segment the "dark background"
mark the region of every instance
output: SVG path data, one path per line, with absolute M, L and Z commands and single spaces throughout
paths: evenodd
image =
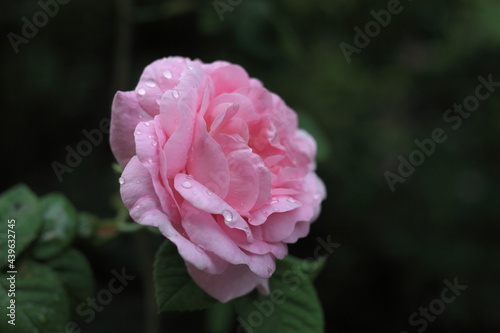
M 402 1 L 403 10 L 348 63 L 339 46 L 342 41 L 353 45 L 354 27 L 363 28 L 373 18 L 369 11 L 387 9 L 387 1 L 352 1 L 244 0 L 225 13 L 221 21 L 212 1 L 180 0 L 119 1 L 75 0 L 60 6 L 59 12 L 15 53 L 6 34 L 22 34 L 23 15 L 30 21 L 41 8 L 34 0 L 5 0 L 0 6 L 0 25 L 3 37 L 0 47 L 2 178 L 2 190 L 22 181 L 40 195 L 53 191 L 63 191 L 77 208 L 105 217 L 114 215 L 109 199 L 118 191 L 118 176 L 112 169 L 113 158 L 106 138 L 59 183 L 51 165 L 54 161 L 65 163 L 67 145 L 74 148 L 85 138 L 81 131 L 99 128 L 99 121 L 110 116 L 110 104 L 116 90 L 133 90 L 143 68 L 155 59 L 176 54 L 208 62 L 221 59 L 242 65 L 252 76 L 260 79 L 299 113 L 301 125 L 312 133 L 319 143 L 318 173 L 327 185 L 328 197 L 309 237 L 289 247 L 292 254 L 302 257 L 312 256 L 318 235 L 342 244 L 331 256 L 315 284 L 324 308 L 327 332 L 418 332 L 407 322 L 410 315 L 440 296 L 446 278 L 469 287 L 427 327 L 426 332 L 499 332 L 500 326 L 499 168 L 500 88 L 454 131 L 442 120 L 445 111 L 474 93 L 480 75 L 500 81 L 500 3 L 495 0 L 459 1 Z M 143 231 L 135 235 L 123 235 L 100 247 L 80 244 L 93 266 L 100 288 L 111 278 L 111 270 L 123 267 L 139 276 L 88 325 L 78 318 L 82 332 L 202 332 L 206 312 L 156 315 L 150 308 L 150 260 L 161 239 Z M 399 154 L 406 158 L 416 147 L 414 140 L 428 139 L 436 126 L 444 129 L 448 137 L 403 183 L 397 183 L 392 193 L 383 174 L 387 171 L 397 173 Z

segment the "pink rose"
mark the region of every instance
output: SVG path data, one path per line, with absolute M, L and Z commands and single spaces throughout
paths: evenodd
M 133 219 L 138 223 L 159 228 L 162 234 L 176 245 L 194 281 L 210 295 L 224 302 L 248 293 L 256 287 L 263 293 L 269 293 L 268 279 L 275 270 L 275 258 L 282 259 L 287 253 L 287 243 L 293 243 L 308 234 L 310 224 L 319 214 L 321 201 L 326 197 L 324 185 L 314 172 L 316 147 L 314 139 L 303 130 L 298 129 L 297 116 L 278 96 L 265 89 L 260 81 L 249 77 L 245 70 L 236 65 L 220 61 L 208 64 L 179 57 L 171 57 L 156 61 L 145 68 L 135 91 L 117 93 L 113 102 L 110 140 L 113 153 L 124 170 L 120 181 L 122 198 Z

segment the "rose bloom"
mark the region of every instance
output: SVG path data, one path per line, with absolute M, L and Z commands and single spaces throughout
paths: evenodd
M 154 62 L 145 68 L 135 91 L 117 92 L 113 102 L 110 140 L 113 153 L 124 170 L 120 179 L 122 199 L 134 221 L 143 225 L 157 227 L 166 238 L 176 245 L 190 275 L 199 286 L 216 299 L 225 302 L 245 294 L 256 288 L 265 295 L 269 293 L 269 278 L 275 270 L 275 259 L 283 259 L 287 253 L 287 243 L 293 243 L 308 234 L 311 222 L 319 215 L 321 201 L 325 198 L 325 187 L 315 173 L 316 143 L 309 134 L 298 128 L 297 115 L 275 94 L 265 89 L 260 81 L 249 77 L 245 70 L 239 66 L 221 61 L 205 64 L 198 60 L 176 57 L 169 57 Z

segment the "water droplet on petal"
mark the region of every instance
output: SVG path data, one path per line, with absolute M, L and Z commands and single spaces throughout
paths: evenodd
M 171 79 L 172 77 L 172 72 L 169 70 L 167 70 L 163 72 L 163 76 L 168 79 Z
M 147 80 L 145 83 L 146 86 L 152 88 L 156 87 L 156 83 L 152 80 Z
M 119 184 L 121 184 L 121 185 L 125 183 L 125 179 L 122 177 L 120 177 L 119 180 Z
M 214 196 L 214 193 L 211 191 L 207 189 L 205 192 L 207 196 Z
M 313 195 L 313 199 L 316 200 L 320 199 L 321 197 L 322 196 L 318 193 L 317 193 Z
M 147 136 L 149 137 L 147 138 L 152 139 L 152 136 L 150 135 Z
M 224 210 L 223 209 L 222 214 L 226 222 L 232 222 L 233 220 L 233 214 L 228 210 Z
M 147 126 L 150 126 L 150 123 L 148 122 L 143 123 Z
M 267 210 L 263 210 L 262 213 L 265 215 L 267 215 L 268 211 Z
M 194 68 L 190 65 L 187 66 L 188 70 L 193 70 Z
M 138 204 L 134 207 L 137 209 L 141 208 L 141 206 L 142 205 Z
M 271 201 L 271 203 L 278 203 L 279 201 L 279 199 L 275 197 L 273 197 Z
M 134 132 L 138 135 L 141 135 L 143 133 L 139 131 Z
M 189 181 L 188 180 L 184 181 L 181 185 L 183 185 L 181 186 L 188 189 L 192 187 L 192 183 Z
M 287 201 L 291 203 L 295 203 L 295 200 L 294 199 L 289 197 L 287 200 Z
M 148 162 L 151 163 L 153 162 L 153 159 L 152 158 L 148 158 Z
M 152 144 L 153 146 L 157 146 L 158 143 L 155 141 L 153 141 Z
M 137 93 L 142 96 L 146 94 L 146 90 L 141 88 L 141 89 L 138 90 Z
M 179 98 L 179 94 L 177 90 L 173 90 L 172 93 L 175 99 L 176 97 L 176 99 Z

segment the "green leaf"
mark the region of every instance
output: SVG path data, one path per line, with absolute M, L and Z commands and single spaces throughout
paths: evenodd
M 98 224 L 99 220 L 97 217 L 92 214 L 85 212 L 80 212 L 78 215 L 77 238 L 78 237 L 85 239 L 92 237 Z
M 70 318 L 69 303 L 66 293 L 62 284 L 55 272 L 48 267 L 39 263 L 33 261 L 25 260 L 19 265 L 18 272 L 15 277 L 15 295 L 9 292 L 10 284 L 6 278 L 11 275 L 0 274 L 0 308 L 5 310 L 10 304 L 11 299 L 15 300 L 15 326 L 7 323 L 7 317 L 2 310 L 2 320 L 0 320 L 0 331 L 4 333 L 47 333 L 64 332 L 65 325 Z
M 316 260 L 312 260 L 302 259 L 289 255 L 283 260 L 286 262 L 281 264 L 286 265 L 293 267 L 295 273 L 300 277 L 305 276 L 312 280 L 314 280 L 320 274 L 323 269 L 326 262 L 326 258 L 321 257 Z
M 210 306 L 217 301 L 197 286 L 188 273 L 184 262 L 178 253 L 175 245 L 169 241 L 165 241 L 160 247 L 156 255 L 154 266 L 154 279 L 157 303 L 159 312 L 181 310 L 179 311 L 190 310 L 198 310 L 206 308 Z
M 40 198 L 40 210 L 43 224 L 41 233 L 35 244 L 34 252 L 33 254 L 36 259 L 45 260 L 57 255 L 67 247 L 72 241 L 76 234 L 78 225 L 77 220 L 77 215 L 75 210 L 71 203 L 62 195 L 58 194 L 50 194 Z
M 77 250 L 72 248 L 69 249 L 69 250 L 47 262 L 47 265 L 57 274 L 70 298 L 72 309 L 76 309 L 76 306 L 88 297 L 93 295 L 95 289 L 93 276 L 91 267 L 84 255 Z
M 306 261 L 301 261 L 295 258 L 288 257 L 281 261 L 277 261 L 277 269 L 270 281 L 271 295 L 265 296 L 254 292 L 236 300 L 236 307 L 239 325 L 247 332 L 260 333 L 273 333 L 277 332 L 298 333 L 324 333 L 324 318 L 320 302 L 313 285 L 311 278 L 311 272 L 317 271 L 304 269 L 304 267 L 312 268 L 311 263 Z
M 1 221 L 0 240 L 0 268 L 4 268 L 7 263 L 7 246 L 9 234 L 11 240 L 15 235 L 15 255 L 17 259 L 21 254 L 35 239 L 41 226 L 41 220 L 39 216 L 38 205 L 38 200 L 34 193 L 25 185 L 18 185 L 3 193 L 0 197 L 0 217 Z M 16 221 L 12 223 L 7 222 L 12 220 Z M 10 229 L 8 225 L 12 226 Z

